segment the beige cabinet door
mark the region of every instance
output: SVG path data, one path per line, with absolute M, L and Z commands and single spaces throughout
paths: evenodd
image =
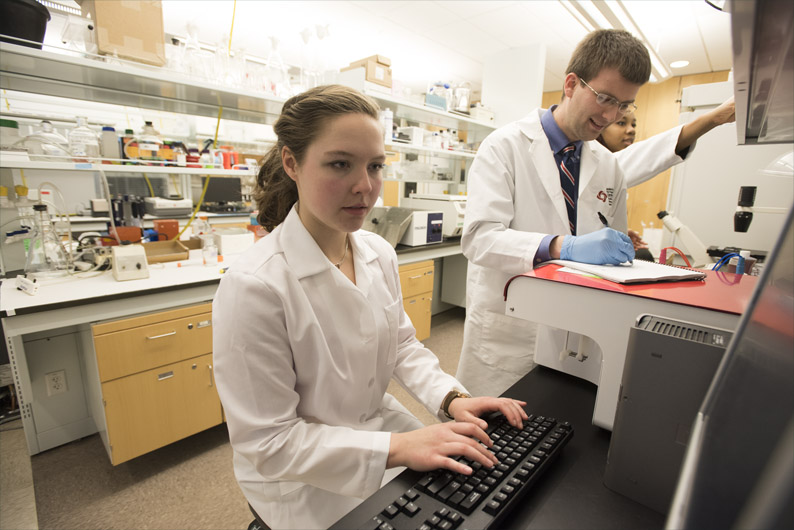
M 430 336 L 432 300 L 430 293 L 413 297 L 408 299 L 404 299 L 403 303 L 405 310 L 416 330 L 416 338 L 421 341 L 426 339 Z
M 102 385 L 112 464 L 116 465 L 221 423 L 222 419 L 221 405 L 215 388 L 212 367 L 212 353 L 202 356 L 110 381 Z

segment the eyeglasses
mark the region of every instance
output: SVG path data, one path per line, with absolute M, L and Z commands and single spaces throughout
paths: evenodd
M 612 96 L 595 91 L 590 85 L 580 78 L 580 81 L 596 95 L 596 102 L 601 106 L 607 108 L 612 108 L 617 107 L 619 113 L 624 114 L 636 111 L 638 106 L 631 102 L 620 102 Z

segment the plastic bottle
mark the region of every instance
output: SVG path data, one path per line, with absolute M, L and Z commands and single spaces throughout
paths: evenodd
M 119 142 L 120 142 L 121 158 L 126 159 L 137 158 L 138 154 L 137 149 L 137 144 L 136 144 L 134 152 L 132 148 L 127 146 L 134 141 L 134 133 L 132 129 L 125 129 L 124 134 L 120 137 Z
M 34 202 L 29 199 L 28 196 L 29 191 L 27 187 L 22 185 L 17 185 L 15 188 L 15 192 L 17 196 L 17 200 L 14 202 L 17 209 L 20 225 L 24 227 L 33 228 L 34 224 Z
M 384 129 L 384 140 L 386 144 L 392 144 L 393 128 L 393 112 L 390 108 L 385 108 L 382 113 L 382 121 Z
M 59 276 L 65 275 L 69 267 L 69 260 L 66 251 L 55 233 L 47 211 L 47 206 L 42 203 L 33 205 L 35 222 L 25 266 L 25 273 L 37 278 Z
M 173 142 L 171 144 L 174 156 L 173 160 L 177 166 L 181 167 L 185 167 L 187 164 L 187 156 L 188 154 L 186 146 L 181 142 Z
M 15 120 L 0 119 L 0 147 L 3 149 L 9 149 L 22 139 L 19 133 L 19 129 L 18 122 L 14 121 Z
M 118 164 L 121 157 L 120 150 L 120 143 L 114 127 L 104 126 L 100 136 L 101 150 L 101 154 L 104 159 L 101 163 L 105 164 L 109 164 L 113 163 Z
M 186 157 L 187 167 L 200 168 L 201 164 L 199 163 L 200 159 L 200 154 L 198 148 L 192 147 L 189 149 Z
M 74 161 L 79 162 L 87 162 L 100 157 L 100 152 L 99 143 L 97 134 L 87 125 L 87 117 L 77 117 L 77 126 L 69 132 L 69 149 Z

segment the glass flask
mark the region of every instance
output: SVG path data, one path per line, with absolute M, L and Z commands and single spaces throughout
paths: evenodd
M 34 227 L 29 246 L 24 272 L 31 278 L 49 278 L 66 275 L 69 268 L 69 256 L 54 230 L 47 210 L 47 206 L 43 204 L 37 204 L 33 205 L 34 213 Z

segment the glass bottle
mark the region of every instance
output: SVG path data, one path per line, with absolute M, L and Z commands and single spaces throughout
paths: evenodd
M 162 149 L 163 143 L 160 134 L 153 126 L 151 121 L 146 121 L 141 133 L 136 138 L 138 145 L 138 158 L 144 160 L 160 160 L 159 153 L 160 149 Z
M 77 126 L 69 132 L 69 149 L 74 161 L 79 162 L 88 162 L 93 159 L 99 158 L 100 154 L 99 142 L 97 134 L 87 125 L 87 117 L 77 117 Z
M 25 266 L 25 273 L 35 278 L 45 278 L 65 275 L 69 267 L 69 258 L 63 246 L 56 235 L 45 204 L 34 204 L 33 208 L 34 212 L 34 226 Z
M 25 137 L 24 141 L 24 145 L 28 148 L 31 160 L 58 161 L 68 160 L 70 156 L 69 141 L 64 137 L 55 131 L 51 122 L 45 120 L 40 123 L 41 129 Z
M 202 243 L 202 255 L 205 266 L 212 266 L 218 264 L 218 248 L 215 244 L 213 235 L 210 233 L 201 235 Z

